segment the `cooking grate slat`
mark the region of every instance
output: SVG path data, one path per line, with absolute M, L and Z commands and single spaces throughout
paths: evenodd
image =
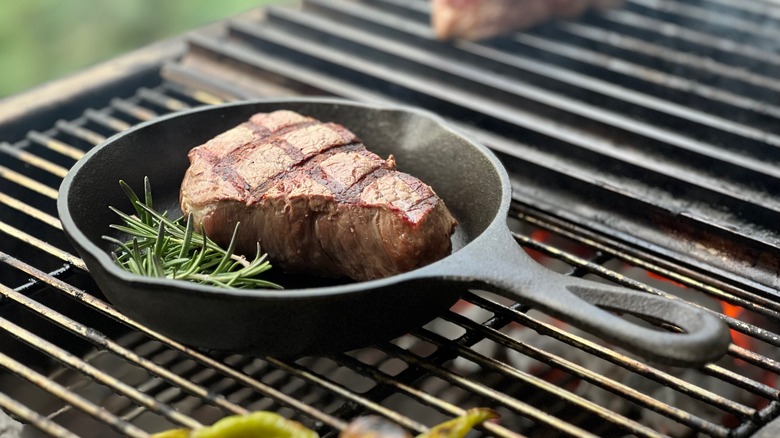
M 55 362 L 47 379 L 63 388 L 50 390 L 66 398 L 65 406 L 44 415 L 0 396 L 0 407 L 55 436 L 68 436 L 67 419 L 85 416 L 70 402 L 93 385 L 116 385 L 101 414 L 92 400 L 78 406 L 99 422 L 137 437 L 171 424 L 207 424 L 228 413 L 267 408 L 298 418 L 330 437 L 356 415 L 378 412 L 417 432 L 476 404 L 494 404 L 505 417 L 501 425 L 489 424 L 482 430 L 491 436 L 570 434 L 656 436 L 688 430 L 711 436 L 746 436 L 777 416 L 779 362 L 765 346 L 776 347 L 780 304 L 764 265 L 751 271 L 692 256 L 650 234 L 629 234 L 627 224 L 656 225 L 655 219 L 681 219 L 724 239 L 776 254 L 775 234 L 762 228 L 780 213 L 771 192 L 780 185 L 773 161 L 774 107 L 757 103 L 759 91 L 776 92 L 772 51 L 725 38 L 713 29 L 758 33 L 727 22 L 720 28 L 702 26 L 697 14 L 713 3 L 729 14 L 744 13 L 742 23 L 767 14 L 757 2 L 734 5 L 712 0 L 683 5 L 669 1 L 632 0 L 625 9 L 590 13 L 581 21 L 558 21 L 502 41 L 445 45 L 432 40 L 426 25 L 427 3 L 411 0 L 336 1 L 309 0 L 302 11 L 270 8 L 261 26 L 247 18 L 225 23 L 225 34 L 192 35 L 184 58 L 161 61 L 163 81 L 140 86 L 132 96 L 115 97 L 104 109 L 83 108 L 83 116 L 56 122 L 52 129 L 32 131 L 16 143 L 0 143 L 0 156 L 14 159 L 0 167 L 0 204 L 11 208 L 0 212 L 0 242 L 22 242 L 0 255 L 0 269 L 15 271 L 0 281 L 0 312 L 40 312 L 67 327 L 60 332 L 88 334 L 97 345 L 84 354 L 67 353 L 72 347 L 2 318 L 0 335 L 11 334 L 38 346 Z M 695 370 L 666 369 L 627 356 L 557 321 L 519 306 L 472 294 L 428 326 L 393 342 L 357 352 L 289 361 L 208 354 L 190 349 L 149 330 L 105 303 L 78 259 L 63 241 L 54 206 L 57 184 L 68 167 L 103 138 L 159 115 L 201 104 L 259 96 L 281 96 L 294 94 L 336 95 L 355 99 L 410 103 L 434 109 L 496 150 L 514 178 L 515 199 L 510 217 L 519 244 L 542 261 L 570 275 L 596 277 L 665 296 L 730 305 L 742 314 L 722 316 L 750 347 L 732 345 L 724 361 Z M 615 223 L 601 223 L 604 203 L 655 206 L 653 221 L 633 222 L 628 211 L 617 212 Z M 112 380 L 111 370 L 96 365 L 107 359 L 142 374 L 126 383 Z M 711 95 L 696 83 L 708 75 L 728 84 L 744 84 L 729 95 L 714 82 Z M 68 311 L 48 305 L 48 294 L 65 297 L 81 310 L 76 321 Z M 713 415 L 677 398 L 665 399 L 651 384 L 671 393 L 690 397 L 720 413 Z M 633 91 L 615 79 L 617 74 L 643 76 L 631 80 L 654 87 Z M 6 370 L 33 377 L 31 368 L 14 359 L 0 362 Z M 663 94 L 674 90 L 724 105 L 707 107 L 706 100 L 674 101 Z M 581 192 L 607 195 L 589 209 L 567 184 Z M 613 410 L 589 385 L 608 391 L 624 408 Z M 64 371 L 62 363 L 87 371 L 78 384 L 63 386 L 77 373 Z M 659 285 L 643 274 L 637 279 L 625 273 L 625 266 L 665 278 Z M 566 208 L 549 202 L 556 190 L 574 197 Z M 654 69 L 676 66 L 679 77 L 654 75 Z M 596 62 L 578 55 L 579 49 L 603 56 Z M 704 168 L 680 175 L 691 159 Z M 544 365 L 546 372 L 524 367 L 528 360 Z M 550 188 L 531 183 L 548 179 L 562 187 Z M 747 58 L 762 68 L 739 70 Z M 712 54 L 713 63 L 697 67 L 697 61 Z M 105 323 L 112 334 L 92 332 Z M 685 19 L 695 19 L 697 25 L 684 27 Z M 617 63 L 628 50 L 636 53 Z M 39 193 L 33 199 L 17 193 Z M 736 117 L 723 120 L 732 108 Z

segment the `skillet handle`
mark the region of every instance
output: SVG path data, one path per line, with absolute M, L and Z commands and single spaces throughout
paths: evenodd
M 488 255 L 493 268 L 473 275 L 472 280 L 503 296 L 534 307 L 629 351 L 662 364 L 681 366 L 697 366 L 717 359 L 725 354 L 731 341 L 729 330 L 724 322 L 711 312 L 693 306 L 679 299 L 671 299 L 618 286 L 613 286 L 555 273 L 538 264 L 516 244 L 507 229 L 505 233 L 509 238 L 494 239 L 482 248 L 481 254 Z M 682 330 L 678 333 L 634 323 L 607 310 L 647 317 L 651 320 L 664 321 Z M 471 271 L 463 263 L 461 273 Z
M 529 300 L 547 312 L 620 347 L 657 362 L 677 366 L 697 366 L 717 359 L 725 354 L 731 341 L 729 330 L 723 321 L 706 310 L 692 306 L 680 300 L 675 300 L 648 293 L 548 272 L 545 280 L 537 289 L 538 293 Z M 638 324 L 622 318 L 609 310 L 619 313 L 625 313 L 665 322 L 683 331 L 678 333 Z M 533 298 L 543 294 L 538 300 Z

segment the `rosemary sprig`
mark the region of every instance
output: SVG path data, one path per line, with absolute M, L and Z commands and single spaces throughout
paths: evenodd
M 183 217 L 173 220 L 169 219 L 166 212 L 160 213 L 154 209 L 150 183 L 148 177 L 144 179 L 144 197 L 142 201 L 123 180 L 118 182 L 133 205 L 136 214 L 126 214 L 112 206 L 108 207 L 119 216 L 123 224 L 111 224 L 111 228 L 129 236 L 129 240 L 123 241 L 110 236 L 102 237 L 118 246 L 112 255 L 116 263 L 125 270 L 139 275 L 184 280 L 227 288 L 282 288 L 276 284 L 256 277 L 272 268 L 265 255 L 261 253 L 259 243 L 255 257 L 252 261 L 234 253 L 239 223 L 235 228 L 228 248 L 224 249 L 205 235 L 195 231 L 191 214 L 185 221 Z

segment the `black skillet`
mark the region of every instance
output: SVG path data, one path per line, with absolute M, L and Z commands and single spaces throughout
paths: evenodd
M 509 179 L 501 164 L 489 150 L 451 129 L 437 116 L 415 109 L 362 104 L 336 100 L 302 99 L 245 102 L 195 109 L 159 118 L 114 136 L 92 150 L 72 168 L 61 186 L 58 208 L 63 227 L 106 297 L 124 313 L 169 337 L 196 347 L 255 355 L 293 356 L 357 348 L 398 336 L 426 323 L 447 309 L 468 289 L 485 289 L 545 311 L 621 347 L 652 360 L 675 365 L 696 365 L 721 357 L 730 342 L 729 332 L 720 318 L 680 301 L 557 274 L 535 263 L 513 240 L 505 221 L 512 196 Z M 188 163 L 187 150 L 247 119 L 253 113 L 287 108 L 325 121 L 341 123 L 360 136 L 368 147 L 381 156 L 395 155 L 399 168 L 429 183 L 444 200 L 459 222 L 451 255 L 438 262 L 404 274 L 367 282 L 338 284 L 306 276 L 284 276 L 274 279 L 288 286 L 287 290 L 226 290 L 179 281 L 136 276 L 116 267 L 109 255 L 112 245 L 101 238 L 118 219 L 108 208 L 109 204 L 128 212 L 132 210 L 117 182 L 122 178 L 141 194 L 144 175 L 150 177 L 156 208 L 178 212 L 179 186 Z M 634 323 L 602 308 L 664 321 L 682 330 L 678 334 Z

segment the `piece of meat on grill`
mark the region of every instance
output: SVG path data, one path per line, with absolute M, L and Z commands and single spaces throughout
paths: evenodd
M 189 154 L 190 164 L 182 183 L 180 197 L 182 211 L 192 216 L 210 238 L 223 245 L 229 244 L 236 222 L 240 222 L 236 252 L 254 256 L 258 241 L 271 260 L 288 272 L 303 272 L 323 276 L 368 280 L 398 274 L 429 264 L 451 254 L 451 236 L 457 223 L 443 202 L 429 186 L 412 176 L 396 170 L 393 156 L 385 160 L 368 150 L 354 134 L 341 125 L 321 122 L 291 111 L 282 110 L 269 113 L 260 113 L 241 124 L 192 149 Z
M 571 18 L 577 17 L 590 7 L 605 8 L 618 6 L 623 0 L 432 0 L 431 21 L 436 37 L 443 40 L 454 38 L 477 40 L 493 37 L 514 30 L 527 29 L 554 17 Z

